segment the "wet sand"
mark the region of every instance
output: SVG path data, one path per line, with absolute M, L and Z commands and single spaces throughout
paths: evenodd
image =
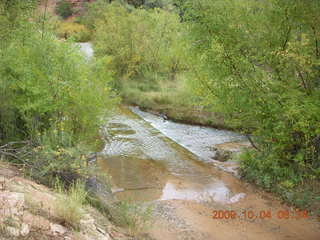
M 240 135 L 224 131 L 212 131 L 203 142 L 203 133 L 193 139 L 183 124 L 183 131 L 176 125 L 179 138 L 175 141 L 169 138 L 152 124 L 133 113 L 124 107 L 116 116 L 109 121 L 105 128 L 107 141 L 104 151 L 98 161 L 99 166 L 112 177 L 113 188 L 118 189 L 116 194 L 119 199 L 128 199 L 155 205 L 153 227 L 146 232 L 155 240 L 206 239 L 261 239 L 266 240 L 283 239 L 320 240 L 320 222 L 313 217 L 305 218 L 293 209 L 283 204 L 272 195 L 258 190 L 253 186 L 245 183 L 231 174 L 220 169 L 200 155 L 204 156 L 210 154 L 204 144 L 213 145 L 243 139 Z M 193 146 L 191 150 L 181 144 L 183 140 L 183 132 L 190 135 L 185 137 L 195 145 L 200 141 L 202 146 Z M 224 211 L 226 215 L 214 218 L 214 211 Z M 231 213 L 237 213 L 234 218 L 225 219 Z M 197 134 L 195 130 L 191 130 L 192 134 Z M 244 211 L 251 213 L 245 215 Z M 289 216 L 284 215 L 289 212 Z M 170 134 L 174 133 L 172 129 Z

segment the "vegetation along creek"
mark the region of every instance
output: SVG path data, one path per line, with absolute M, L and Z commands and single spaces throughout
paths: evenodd
M 112 192 L 120 199 L 147 203 L 153 205 L 153 226 L 147 230 L 149 235 L 152 239 L 273 239 L 318 239 L 320 234 L 319 223 L 316 219 L 297 218 L 296 211 L 270 196 L 243 182 L 237 176 L 238 163 L 234 160 L 218 161 L 215 157 L 218 151 L 228 150 L 233 154 L 251 146 L 246 137 L 231 131 L 212 129 L 214 128 L 176 123 L 154 114 L 142 111 L 137 107 L 121 106 L 116 113 L 107 123 L 103 131 L 105 136 L 106 142 L 104 149 L 99 155 L 97 162 L 101 170 L 111 176 Z M 214 211 L 222 211 L 226 213 L 236 212 L 238 218 L 230 219 L 223 216 L 214 217 Z M 90 43 L 81 43 L 81 48 L 88 57 L 92 56 L 93 51 Z M 282 213 L 289 212 L 292 218 L 282 217 Z M 271 213 L 269 217 L 263 213 Z
M 320 4 L 319 0 L 53 0 L 0 0 L 0 240 L 257 240 L 320 240 L 320 235 Z

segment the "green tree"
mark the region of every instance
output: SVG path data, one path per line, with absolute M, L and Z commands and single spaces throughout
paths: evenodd
M 72 3 L 66 0 L 60 0 L 57 4 L 56 9 L 56 13 L 65 19 L 71 16 L 72 16 L 73 12 Z
M 184 31 L 179 21 L 179 15 L 162 10 L 151 10 L 137 9 L 129 12 L 125 7 L 118 3 L 113 3 L 106 8 L 102 16 L 96 19 L 95 24 L 96 33 L 94 42 L 97 56 L 108 56 L 109 61 L 107 63 L 112 70 L 123 80 L 130 79 L 147 79 L 151 81 L 150 75 L 161 74 L 173 79 L 176 73 L 185 68 L 183 57 L 183 43 Z M 119 82 L 119 85 L 123 84 Z
M 38 22 L 33 12 L 36 6 L 32 2 L 15 0 L 17 1 L 0 2 L 1 32 L 0 57 L 0 144 L 2 153 L 6 151 L 3 146 L 13 146 L 12 141 L 29 141 L 28 149 L 23 148 L 23 154 L 19 154 L 20 150 L 9 148 L 4 156 L 14 157 L 18 163 L 26 164 L 33 176 L 43 180 L 66 172 L 70 174 L 84 164 L 84 159 L 80 157 L 85 151 L 78 146 L 86 146 L 86 150 L 94 149 L 95 141 L 104 119 L 117 99 L 111 97 L 112 93 L 110 89 L 111 75 L 102 62 L 93 60 L 88 62 L 74 43 L 68 41 L 64 42 L 57 40 L 53 33 L 43 28 L 44 17 Z
M 319 41 L 320 33 L 319 16 L 320 4 L 315 0 L 308 1 L 300 0 L 294 2 L 285 0 L 259 1 L 246 0 L 242 1 L 232 0 L 228 1 L 220 0 L 199 0 L 188 2 L 185 8 L 187 12 L 187 18 L 191 28 L 191 37 L 196 57 L 194 62 L 195 72 L 194 84 L 198 94 L 203 100 L 203 104 L 211 106 L 213 110 L 223 112 L 234 126 L 241 126 L 245 133 L 252 133 L 258 150 L 245 160 L 242 168 L 246 176 L 269 188 L 273 187 L 275 183 L 285 186 L 296 186 L 306 178 L 320 178 L 320 125 L 320 100 L 319 81 L 320 77 L 319 64 Z

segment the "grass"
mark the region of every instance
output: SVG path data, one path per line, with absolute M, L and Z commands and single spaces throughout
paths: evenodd
M 163 113 L 170 119 L 177 122 L 207 126 L 224 129 L 233 129 L 233 127 L 228 125 L 221 114 L 214 113 L 203 107 L 200 107 L 198 99 L 190 94 L 191 92 L 187 83 L 187 81 L 183 75 L 181 75 L 174 81 L 164 80 L 162 79 L 153 81 L 153 82 L 133 80 L 126 82 L 121 90 L 121 95 L 125 104 L 138 106 L 142 109 L 157 114 Z
M 110 208 L 111 218 L 113 222 L 119 226 L 127 229 L 130 235 L 136 235 L 140 233 L 148 227 L 151 223 L 153 208 L 152 206 L 143 206 L 137 203 L 132 203 L 128 201 L 120 201 L 115 204 Z
M 80 221 L 83 217 L 84 211 L 87 195 L 84 184 L 78 181 L 70 187 L 69 191 L 64 190 L 61 184 L 58 181 L 56 188 L 60 194 L 55 204 L 55 211 L 59 221 L 62 225 L 73 228 L 74 230 L 79 231 L 80 229 Z

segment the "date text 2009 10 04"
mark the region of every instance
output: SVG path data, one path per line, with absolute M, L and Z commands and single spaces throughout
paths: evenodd
M 257 211 L 247 210 L 239 212 L 239 213 L 233 210 L 213 210 L 212 213 L 212 218 L 215 219 L 270 219 L 274 217 L 278 218 L 279 219 L 305 219 L 309 218 L 308 211 L 306 211 L 298 210 L 294 212 L 286 210 L 281 210 L 274 212 L 270 210 L 265 210 Z

